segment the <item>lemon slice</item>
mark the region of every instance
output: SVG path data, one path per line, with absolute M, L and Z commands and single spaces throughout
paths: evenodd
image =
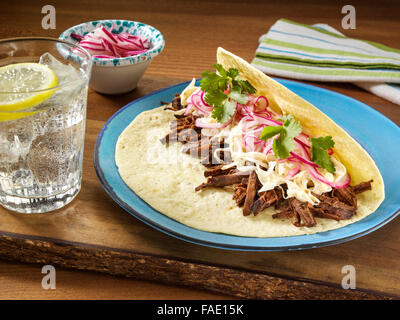
M 56 74 L 48 67 L 44 65 L 36 63 L 19 63 L 8 65 L 0 68 L 0 121 L 12 120 L 31 115 L 36 112 L 15 112 L 29 109 L 43 102 L 52 96 L 55 90 L 45 90 L 57 86 L 58 82 Z

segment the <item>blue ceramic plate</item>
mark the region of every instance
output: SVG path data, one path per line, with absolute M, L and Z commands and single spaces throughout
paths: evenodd
M 155 92 L 132 102 L 121 109 L 110 118 L 101 130 L 97 140 L 94 156 L 94 165 L 100 182 L 112 199 L 129 213 L 154 228 L 180 239 L 203 245 L 221 248 L 231 249 L 261 251 L 276 251 L 302 249 L 318 247 L 336 244 L 351 240 L 367 234 L 381 227 L 396 217 L 400 211 L 400 159 L 396 152 L 400 151 L 400 128 L 391 121 L 367 105 L 346 96 L 327 90 L 308 85 L 286 80 L 277 80 L 282 84 L 316 106 L 343 128 L 367 150 L 376 162 L 382 174 L 385 184 L 386 198 L 377 211 L 360 221 L 338 229 L 310 235 L 266 238 L 242 237 L 202 231 L 189 227 L 174 220 L 155 210 L 134 193 L 123 181 L 120 176 L 114 159 L 115 147 L 118 137 L 137 115 L 146 110 L 152 109 L 160 106 L 160 101 L 171 101 L 175 93 L 181 92 L 190 82 L 178 84 Z

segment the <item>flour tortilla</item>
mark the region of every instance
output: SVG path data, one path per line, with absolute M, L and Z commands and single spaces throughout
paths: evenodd
M 250 81 L 256 88 L 258 94 L 267 96 L 273 109 L 280 112 L 293 115 L 301 123 L 305 133 L 315 136 L 331 135 L 334 139 L 336 156 L 345 164 L 351 176 L 353 185 L 374 178 L 372 189 L 357 196 L 359 206 L 356 215 L 348 220 L 337 221 L 317 218 L 317 225 L 311 228 L 294 226 L 289 219 L 273 219 L 274 208 L 269 208 L 256 216 L 243 216 L 242 209 L 238 207 L 232 197 L 234 191 L 230 188 L 208 188 L 200 192 L 194 192 L 195 187 L 205 181 L 203 173 L 205 169 L 198 159 L 181 152 L 182 144 L 174 143 L 168 146 L 162 145 L 159 139 L 168 133 L 170 121 L 175 119 L 172 111 L 166 111 L 161 107 L 141 113 L 123 132 L 117 141 L 115 159 L 121 177 L 134 192 L 155 209 L 171 218 L 196 229 L 240 236 L 257 237 L 276 237 L 309 234 L 339 228 L 362 219 L 376 210 L 384 198 L 384 186 L 382 177 L 373 160 L 363 148 L 341 128 L 315 107 L 244 61 L 219 47 L 216 60 L 226 68 L 236 67 L 242 76 Z

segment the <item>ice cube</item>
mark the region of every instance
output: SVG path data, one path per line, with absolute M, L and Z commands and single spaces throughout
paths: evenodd
M 73 67 L 72 65 L 60 62 L 59 60 L 52 55 L 46 51 L 39 59 L 39 63 L 47 66 L 55 72 L 57 76 L 59 85 L 69 82 L 82 80 L 81 79 L 80 71 Z
M 83 147 L 82 143 L 83 129 L 83 123 L 53 133 L 39 136 L 32 142 L 27 159 L 28 166 L 34 175 L 37 182 L 42 183 L 53 183 L 62 182 L 68 179 L 68 176 L 79 170 L 79 162 L 80 152 Z
M 27 117 L 28 118 L 24 118 L 12 121 L 8 121 L 0 122 L 0 162 L 7 162 L 11 163 L 17 161 L 19 157 L 25 157 L 29 150 L 31 142 L 35 136 L 33 125 L 31 120 Z
M 54 125 L 59 126 L 64 118 L 66 122 L 75 114 L 80 115 L 81 113 L 80 106 L 85 105 L 86 101 L 81 99 L 86 99 L 85 89 L 87 84 L 85 80 L 81 75 L 80 72 L 71 65 L 62 63 L 52 55 L 49 53 L 45 53 L 40 58 L 39 63 L 46 65 L 54 71 L 58 78 L 59 88 L 54 91 L 53 95 L 39 106 L 40 109 L 48 109 L 46 117 L 55 120 Z M 66 123 L 66 127 L 72 125 Z M 75 123 L 80 122 L 79 118 Z M 44 122 L 39 119 L 38 122 Z M 44 124 L 44 127 L 49 125 Z M 51 131 L 55 131 L 52 128 Z

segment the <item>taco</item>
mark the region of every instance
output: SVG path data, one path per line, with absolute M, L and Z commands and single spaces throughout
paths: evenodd
M 172 102 L 155 109 L 141 113 L 123 132 L 117 141 L 115 157 L 119 172 L 126 184 L 148 204 L 160 212 L 188 226 L 205 231 L 252 237 L 272 237 L 308 234 L 339 228 L 364 218 L 375 211 L 384 199 L 384 186 L 382 177 L 372 158 L 350 135 L 317 108 L 235 55 L 219 47 L 215 72 L 209 71 L 202 73 L 201 85 L 197 87 L 194 79 L 183 92 L 176 94 Z

